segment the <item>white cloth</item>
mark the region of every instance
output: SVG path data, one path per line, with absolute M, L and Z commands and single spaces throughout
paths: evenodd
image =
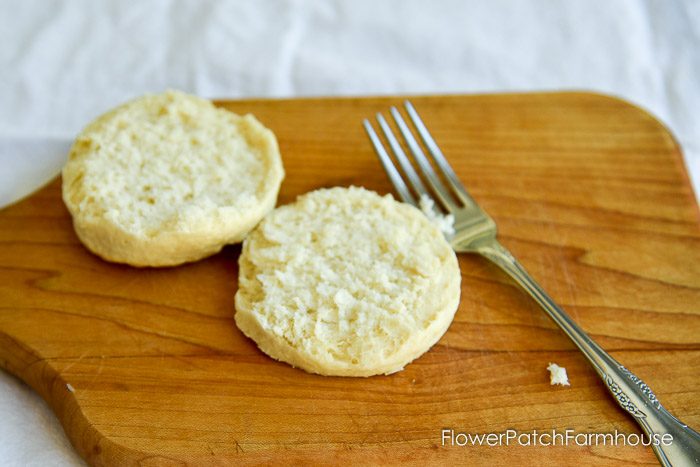
M 140 94 L 174 88 L 209 97 L 256 97 L 417 93 L 465 93 L 572 89 L 590 90 L 618 95 L 651 111 L 671 128 L 682 145 L 695 187 L 700 187 L 700 13 L 700 1 L 577 0 L 564 2 L 472 1 L 375 0 L 149 1 L 0 1 L 0 206 L 33 189 L 59 168 L 65 156 L 65 142 L 92 118 L 114 105 Z M 0 464 L 72 465 L 78 462 L 45 405 L 14 378 L 0 371 Z

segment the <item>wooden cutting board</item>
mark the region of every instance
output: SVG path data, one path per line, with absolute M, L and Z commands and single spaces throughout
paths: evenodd
M 24 380 L 51 405 L 78 453 L 93 465 L 206 465 L 267 463 L 300 464 L 355 463 L 586 464 L 657 463 L 649 448 L 625 446 L 442 446 L 442 429 L 468 433 L 570 429 L 580 432 L 638 432 L 635 424 L 617 407 L 587 362 L 539 308 L 501 272 L 476 256 L 460 255 L 462 298 L 453 325 L 434 348 L 398 374 L 360 379 L 314 376 L 269 359 L 238 331 L 233 321 L 239 246 L 231 246 L 212 258 L 173 269 L 138 269 L 105 262 L 88 252 L 78 241 L 60 196 L 60 180 L 55 180 L 32 196 L 0 211 L 0 366 Z M 584 329 L 608 351 L 647 382 L 673 413 L 695 428 L 700 426 L 700 231 L 698 211 L 675 140 L 661 124 L 639 108 L 613 98 L 585 93 L 414 97 L 414 103 L 470 192 L 498 222 L 501 240 Z M 239 113 L 251 112 L 277 133 L 287 173 L 278 203 L 288 203 L 301 193 L 321 187 L 356 184 L 384 193 L 392 191 L 361 127 L 361 120 L 402 101 L 398 98 L 231 101 L 219 104 Z M 546 368 L 551 361 L 567 368 L 572 387 L 550 387 Z

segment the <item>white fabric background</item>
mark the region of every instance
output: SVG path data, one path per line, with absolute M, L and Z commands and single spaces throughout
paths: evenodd
M 57 172 L 65 157 L 66 143 L 88 120 L 114 105 L 140 94 L 174 87 L 208 97 L 255 97 L 413 93 L 463 93 L 570 89 L 592 90 L 621 96 L 651 111 L 671 128 L 682 145 L 696 190 L 700 185 L 700 4 L 695 0 L 462 1 L 427 2 L 418 0 L 248 1 L 18 1 L 0 0 L 0 206 L 30 191 Z M 80 462 L 45 404 L 17 379 L 0 371 L 0 463 L 4 465 L 73 465 Z

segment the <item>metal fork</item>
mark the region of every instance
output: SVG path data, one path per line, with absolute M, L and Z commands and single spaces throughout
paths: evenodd
M 377 114 L 377 121 L 400 168 L 408 182 L 404 180 L 369 121 L 365 118 L 363 125 L 388 176 L 403 201 L 418 207 L 422 197 L 427 197 L 454 217 L 454 233 L 445 236 L 456 252 L 477 253 L 499 266 L 535 300 L 583 353 L 620 406 L 630 414 L 652 441 L 652 447 L 661 464 L 665 466 L 700 465 L 700 434 L 677 419 L 662 406 L 650 387 L 614 359 L 589 337 L 553 300 L 535 281 L 509 251 L 498 242 L 496 222 L 480 208 L 461 183 L 411 103 L 406 100 L 405 109 L 433 162 L 432 163 L 397 109 L 391 106 L 390 113 L 421 174 L 416 171 L 388 123 L 381 114 Z M 439 169 L 440 175 L 434 170 L 433 165 Z M 673 438 L 669 444 L 669 435 Z

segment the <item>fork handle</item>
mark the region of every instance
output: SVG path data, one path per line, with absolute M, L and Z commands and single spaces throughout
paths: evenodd
M 649 386 L 619 363 L 607 353 L 584 332 L 553 300 L 536 282 L 506 248 L 501 245 L 496 238 L 486 240 L 474 248 L 477 252 L 497 265 L 512 277 L 547 313 L 585 355 L 620 406 L 628 412 L 652 440 L 652 447 L 662 466 L 679 466 L 700 465 L 700 434 L 677 419 L 663 407 Z M 668 435 L 672 436 L 672 443 L 668 443 Z

